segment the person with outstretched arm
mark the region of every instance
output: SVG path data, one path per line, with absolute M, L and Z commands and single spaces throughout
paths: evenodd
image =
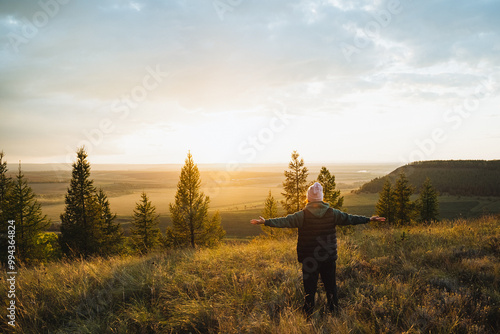
M 385 221 L 384 217 L 375 216 L 369 217 L 351 215 L 332 208 L 327 203 L 323 202 L 323 189 L 320 183 L 316 182 L 307 190 L 307 204 L 304 209 L 281 218 L 265 219 L 261 217 L 249 221 L 255 225 L 264 224 L 269 227 L 284 228 L 298 228 L 297 257 L 302 266 L 305 301 L 303 309 L 308 319 L 314 311 L 316 290 L 319 276 L 321 276 L 327 295 L 328 309 L 334 313 L 338 312 L 338 299 L 335 274 L 336 270 L 337 250 L 336 225 L 352 225 L 365 224 L 371 221 Z

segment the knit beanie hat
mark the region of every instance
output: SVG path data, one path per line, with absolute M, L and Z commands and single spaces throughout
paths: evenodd
M 321 184 L 317 182 L 316 181 L 313 185 L 308 188 L 307 194 L 307 198 L 308 202 L 313 202 L 322 201 L 323 199 L 323 188 Z

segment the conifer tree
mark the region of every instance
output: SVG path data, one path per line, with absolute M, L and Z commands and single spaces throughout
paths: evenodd
M 200 190 L 201 183 L 200 174 L 197 166 L 194 162 L 191 154 L 189 152 L 185 164 L 181 170 L 180 179 L 177 186 L 177 191 L 175 197 L 175 202 L 169 206 L 173 224 L 172 228 L 167 229 L 167 243 L 179 246 L 213 245 L 218 243 L 223 237 L 225 233 L 220 224 L 220 217 L 217 212 L 210 220 L 208 215 L 209 201 L 209 197 L 205 196 Z
M 107 196 L 103 190 L 99 189 L 97 193 L 97 201 L 100 211 L 100 216 L 102 228 L 102 236 L 100 250 L 101 255 L 109 255 L 116 254 L 120 253 L 123 248 L 123 244 L 124 238 L 123 231 L 122 227 L 120 223 L 115 223 L 116 215 L 111 212 L 109 200 L 108 200 Z
M 1 258 L 0 261 L 7 261 L 7 244 L 8 222 L 9 218 L 7 216 L 7 198 L 12 186 L 12 179 L 7 176 L 8 167 L 7 169 L 7 162 L 3 160 L 4 156 L 4 152 L 0 150 L 0 254 Z
M 3 160 L 4 156 L 4 152 L 0 150 L 0 218 L 3 220 L 1 221 L 5 220 L 2 216 L 3 211 L 6 204 L 5 200 L 8 192 L 11 187 L 12 183 L 12 182 L 11 178 L 7 176 L 7 172 L 8 170 L 7 166 L 7 162 Z
M 264 208 L 262 212 L 262 216 L 266 219 L 274 218 L 278 217 L 278 203 L 272 195 L 270 190 L 268 196 L 266 199 L 264 204 Z M 284 229 L 272 228 L 267 226 L 261 225 L 262 230 L 266 238 L 279 239 L 292 234 L 289 229 Z
M 225 236 L 226 234 L 225 230 L 221 227 L 221 217 L 219 211 L 216 211 L 212 218 L 208 219 L 205 224 L 203 232 L 200 237 L 200 244 L 208 247 L 212 247 L 217 246 L 220 242 Z
M 343 205 L 344 197 L 340 195 L 340 190 L 336 190 L 335 176 L 331 174 L 327 168 L 323 166 L 320 171 L 317 180 L 323 187 L 323 192 L 324 196 L 323 200 L 325 203 L 329 203 L 332 208 L 341 210 Z
M 287 214 L 290 214 L 301 210 L 306 205 L 306 195 L 309 184 L 307 183 L 308 171 L 307 167 L 304 166 L 304 161 L 301 157 L 299 161 L 299 154 L 294 150 L 291 156 L 292 160 L 289 164 L 289 170 L 284 170 L 285 180 L 283 183 L 284 192 L 282 194 L 285 198 L 285 200 L 281 202 Z
M 433 221 L 436 221 L 439 215 L 439 209 L 438 194 L 432 185 L 431 180 L 427 177 L 423 185 L 418 202 L 420 216 L 419 219 L 422 222 L 429 223 Z
M 379 199 L 376 205 L 376 215 L 387 218 L 385 222 L 390 223 L 394 222 L 395 206 L 395 199 L 390 180 L 387 178 L 385 182 L 382 190 L 379 195 Z
M 72 178 L 65 199 L 65 210 L 61 217 L 61 248 L 67 255 L 88 257 L 99 252 L 99 248 L 101 244 L 102 234 L 101 214 L 98 202 L 96 196 L 96 190 L 90 177 L 90 165 L 87 159 L 87 154 L 83 146 L 77 150 L 77 161 L 73 163 Z
M 133 226 L 130 230 L 134 243 L 139 251 L 142 253 L 146 253 L 158 245 L 161 234 L 160 230 L 158 227 L 159 222 L 158 219 L 159 215 L 156 214 L 156 209 L 148 198 L 146 193 L 144 191 L 141 196 L 141 201 L 137 203 L 133 214 L 134 220 L 132 223 Z
M 396 182 L 394 189 L 394 200 L 395 206 L 394 217 L 396 224 L 402 225 L 410 222 L 414 215 L 414 205 L 410 198 L 413 193 L 413 188 L 410 184 L 404 172 L 401 172 Z
M 15 220 L 16 232 L 16 253 L 20 261 L 28 263 L 40 258 L 40 248 L 37 244 L 38 235 L 48 227 L 50 223 L 46 215 L 43 215 L 41 205 L 37 202 L 35 194 L 27 182 L 22 171 L 20 162 L 18 173 L 13 184 L 12 190 L 8 196 L 8 209 L 9 219 Z
M 278 204 L 277 202 L 272 195 L 272 193 L 270 189 L 269 192 L 268 196 L 265 201 L 263 210 L 262 215 L 265 219 L 275 218 L 278 217 Z

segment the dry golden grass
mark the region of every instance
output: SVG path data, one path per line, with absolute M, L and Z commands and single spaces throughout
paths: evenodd
M 473 220 L 450 221 L 430 226 L 419 225 L 403 228 L 375 228 L 360 226 L 339 235 L 338 283 L 342 310 L 337 317 L 325 311 L 325 298 L 322 290 L 318 298 L 318 307 L 311 321 L 307 321 L 300 311 L 303 297 L 300 267 L 296 260 L 294 240 L 257 240 L 247 243 L 231 243 L 212 249 L 167 251 L 142 257 L 121 257 L 49 264 L 20 270 L 18 276 L 17 325 L 15 333 L 311 333 L 497 333 L 500 328 L 499 254 L 500 250 L 500 217 L 492 217 Z M 0 296 L 6 296 L 6 284 L 3 280 L 0 285 Z M 6 323 L 0 328 L 7 329 Z

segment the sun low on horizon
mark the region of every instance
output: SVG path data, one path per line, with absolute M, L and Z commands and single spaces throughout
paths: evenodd
M 39 163 L 69 163 L 74 160 L 77 148 L 85 145 L 92 164 L 182 164 L 190 150 L 196 163 L 213 164 L 287 163 L 296 149 L 307 162 L 372 163 L 454 159 L 499 159 L 500 97 L 499 21 L 500 3 L 492 1 L 355 1 L 179 1 L 158 2 L 115 0 L 104 2 L 48 0 L 1 2 L 0 9 L 0 148 L 8 162 Z

